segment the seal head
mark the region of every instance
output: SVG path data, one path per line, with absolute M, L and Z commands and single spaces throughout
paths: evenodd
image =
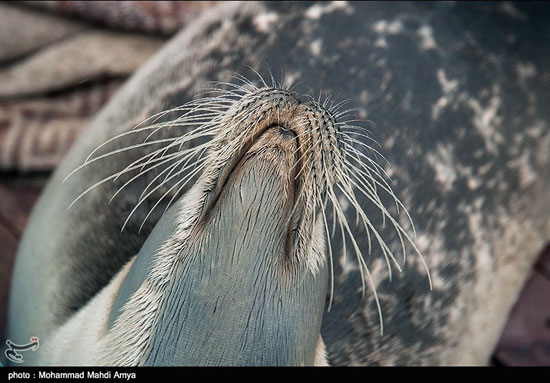
M 152 335 L 152 342 L 143 363 L 154 365 L 227 365 L 279 365 L 312 364 L 319 334 L 326 292 L 327 274 L 325 266 L 314 274 L 305 265 L 294 261 L 289 226 L 293 209 L 295 191 L 289 158 L 296 149 L 295 136 L 276 127 L 265 132 L 239 162 L 219 191 L 218 197 L 206 205 L 197 224 L 190 233 L 192 239 L 179 255 L 181 260 L 169 289 L 162 314 Z M 316 241 L 313 251 L 323 254 L 323 241 Z
M 110 330 L 105 341 L 103 362 L 111 364 L 180 365 L 310 365 L 315 361 L 328 284 L 328 269 L 323 222 L 322 178 L 311 157 L 307 162 L 302 159 L 318 150 L 313 144 L 322 138 L 313 116 L 323 110 L 310 103 L 303 103 L 289 92 L 278 89 L 263 89 L 249 94 L 224 113 L 205 159 L 205 169 L 198 182 L 158 223 L 133 264 L 111 311 Z M 318 170 L 327 165 L 324 158 L 316 160 Z M 138 343 L 133 340 L 135 334 L 145 334 Z

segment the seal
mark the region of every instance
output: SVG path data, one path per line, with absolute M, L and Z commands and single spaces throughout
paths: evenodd
M 324 157 L 317 162 L 300 162 L 300 158 L 317 151 L 315 141 L 322 140 L 319 127 L 327 130 L 326 135 L 335 134 L 333 125 L 310 126 L 310 120 L 325 112 L 313 104 L 304 104 L 288 92 L 275 89 L 259 89 L 244 97 L 222 114 L 158 150 L 167 153 L 157 159 L 174 158 L 167 151 L 170 145 L 180 148 L 184 141 L 195 135 L 208 133 L 211 125 L 217 133 L 209 143 L 209 151 L 204 160 L 204 170 L 198 182 L 174 208 L 177 213 L 167 213 L 158 223 L 126 276 L 111 313 L 111 328 L 96 356 L 86 343 L 82 345 L 87 358 L 73 360 L 79 363 L 100 363 L 123 365 L 150 364 L 218 365 L 229 364 L 312 364 L 315 358 L 327 285 L 324 236 L 321 232 L 320 206 L 310 198 L 324 191 L 320 170 L 328 166 Z M 57 331 L 52 342 L 60 356 L 66 353 L 58 346 L 71 337 L 71 326 L 80 326 L 87 311 L 98 322 L 105 322 L 105 318 L 98 318 L 93 302 L 78 313 L 82 317 L 69 320 L 64 329 Z M 229 100 L 221 98 L 215 101 L 194 102 L 193 113 L 186 113 L 177 122 L 194 121 L 214 104 Z M 172 165 L 187 163 L 186 150 L 177 150 L 176 154 L 184 156 Z M 181 312 L 186 313 L 184 322 L 172 320 Z M 188 154 L 191 158 L 202 147 L 196 146 Z M 156 165 L 141 169 L 139 177 Z M 178 187 L 187 177 L 182 177 L 172 188 Z M 227 332 L 227 323 L 232 323 L 231 333 Z M 58 362 L 71 363 L 65 356 Z M 223 332 L 212 336 L 205 335 L 217 331 Z M 109 308 L 113 302 L 101 302 Z M 154 124 L 148 130 L 161 128 Z M 146 278 L 136 283 L 140 275 Z
M 135 128 L 112 138 L 92 152 L 84 163 L 67 176 L 66 180 L 80 170 L 123 151 L 139 149 L 140 157 L 121 170 L 87 188 L 69 206 L 103 183 L 139 168 L 139 172 L 115 192 L 111 200 L 139 178 L 163 164 L 169 163 L 153 180 L 165 178 L 154 188 L 148 183 L 124 224 L 150 194 L 173 178 L 178 179 L 153 205 L 144 222 L 172 189 L 183 187 L 195 172 L 204 169 L 196 184 L 173 209 L 162 217 L 140 251 L 109 285 L 49 337 L 40 364 L 203 365 L 267 364 L 300 365 L 325 362 L 320 330 L 327 285 L 325 234 L 328 230 L 326 206 L 330 200 L 342 233 L 348 233 L 359 260 L 364 260 L 335 192 L 336 186 L 357 210 L 368 236 L 371 229 L 388 259 L 396 260 L 358 203 L 353 186 L 370 198 L 393 223 L 400 236 L 410 239 L 381 203 L 376 188 L 380 187 L 393 194 L 378 169 L 379 165 L 353 146 L 352 126 L 338 121 L 348 112 L 326 107 L 328 102 L 303 101 L 280 85 L 268 86 L 260 76 L 264 87 L 259 88 L 245 79 L 247 87 L 238 85 L 216 97 L 203 98 L 177 108 L 180 116 L 174 120 Z M 105 145 L 142 132 L 149 132 L 143 144 L 126 146 L 95 156 Z M 154 134 L 164 129 L 169 130 L 175 125 L 193 127 L 199 121 L 204 121 L 185 134 L 157 140 Z M 185 145 L 198 137 L 213 135 L 207 144 L 184 149 Z M 141 148 L 161 143 L 161 147 L 147 154 Z M 172 320 L 181 312 L 186 313 L 183 322 Z M 219 328 L 225 332 L 212 336 L 204 335 Z M 228 335 L 226 326 L 229 322 L 233 324 Z M 375 153 L 375 148 L 361 144 Z
M 63 358 L 74 355 L 73 364 L 319 364 L 326 345 L 328 364 L 485 364 L 538 251 L 548 241 L 550 136 L 546 106 L 550 100 L 545 59 L 518 39 L 548 43 L 538 32 L 545 24 L 542 15 L 528 8 L 474 5 L 475 13 L 458 3 L 440 5 L 334 3 L 224 4 L 216 12 L 204 16 L 168 44 L 132 78 L 75 145 L 54 175 L 33 214 L 18 254 L 10 304 L 9 338 L 16 342 L 38 335 L 43 346 L 25 363 L 63 363 Z M 286 72 L 287 84 L 320 84 L 324 93 L 358 101 L 360 118 L 376 122 L 376 138 L 391 164 L 376 165 L 362 129 L 349 152 L 359 169 L 372 166 L 371 178 L 356 173 L 349 183 L 331 195 L 332 186 L 343 180 L 327 178 L 320 188 L 309 189 L 313 197 L 294 201 L 289 190 L 302 190 L 298 185 L 309 180 L 303 174 L 345 174 L 352 167 L 328 161 L 337 125 L 354 123 L 332 111 L 334 121 L 324 135 L 310 140 L 320 144 L 311 158 L 327 164 L 313 172 L 298 124 L 289 124 L 291 113 L 269 123 L 260 118 L 262 105 L 280 105 L 280 110 L 301 110 L 296 116 L 309 116 L 309 132 L 331 120 L 329 101 L 309 104 L 288 91 L 288 86 L 268 87 L 266 84 L 224 85 L 235 100 L 203 99 L 198 104 L 191 101 L 209 80 L 231 83 L 231 73 L 241 72 L 245 65 L 260 69 L 265 64 Z M 230 260 L 219 256 L 215 243 L 230 247 L 231 239 L 245 242 L 237 252 L 244 263 L 261 265 L 267 255 L 257 251 L 265 233 L 281 233 L 268 253 L 290 255 L 288 244 L 317 243 L 318 253 L 306 250 L 293 264 L 301 270 L 291 278 L 234 268 Z M 250 144 L 199 159 L 203 150 L 241 141 L 216 134 L 213 141 L 191 127 L 202 126 L 201 132 L 213 133 L 229 117 L 254 116 L 263 129 L 243 136 Z M 242 305 L 269 297 L 265 286 L 274 287 L 271 297 L 282 297 L 281 309 L 268 305 L 249 312 L 256 326 L 237 341 L 231 338 L 241 333 Z M 252 236 L 235 231 L 246 220 L 234 206 L 261 206 Z M 394 262 L 392 256 L 405 245 L 428 260 L 432 289 L 420 256 Z M 258 190 L 268 203 L 257 205 L 237 190 Z M 293 208 L 322 212 L 325 200 L 335 206 L 323 215 L 295 214 Z M 283 222 L 288 218 L 303 229 L 295 239 Z M 219 286 L 230 280 L 240 286 L 223 295 Z M 396 197 L 409 207 L 418 237 Z M 392 179 L 387 185 L 373 174 L 383 169 Z M 488 40 L 487 31 L 497 31 L 507 39 Z M 305 170 L 290 182 L 294 165 Z M 166 269 L 156 262 L 181 259 Z M 164 272 L 168 279 L 154 278 L 153 271 Z M 205 273 L 209 266 L 229 273 Z M 84 163 L 62 186 L 62 179 Z M 392 274 L 388 263 L 404 271 Z M 358 192 L 355 204 L 348 187 Z M 283 338 L 273 339 L 278 325 Z M 38 354 L 49 349 L 53 359 Z M 200 281 L 212 280 L 212 286 L 204 287 Z M 326 290 L 328 311 L 322 310 Z M 306 305 L 293 305 L 293 296 Z M 76 342 L 75 333 L 87 334 Z M 288 190 L 276 196 L 269 191 Z

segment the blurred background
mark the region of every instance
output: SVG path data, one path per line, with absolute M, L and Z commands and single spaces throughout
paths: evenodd
M 5 343 L 6 314 L 11 273 L 18 244 L 33 206 L 52 171 L 75 139 L 93 117 L 133 72 L 138 68 L 172 36 L 203 12 L 208 12 L 217 2 L 122 1 L 118 2 L 69 1 L 0 2 L 0 342 Z M 542 252 L 522 293 L 512 312 L 492 359 L 492 365 L 550 365 L 550 305 L 539 302 L 550 302 L 550 245 Z

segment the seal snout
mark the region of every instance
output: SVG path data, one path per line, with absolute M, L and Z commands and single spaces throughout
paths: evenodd
M 206 203 L 208 207 L 180 242 L 185 244 L 178 249 L 177 256 L 181 263 L 173 275 L 161 316 L 154 331 L 150 348 L 145 364 L 163 364 L 167 359 L 172 363 L 187 365 L 213 364 L 218 365 L 278 364 L 287 365 L 312 364 L 318 342 L 327 282 L 326 268 L 322 267 L 314 274 L 309 271 L 307 264 L 296 261 L 296 240 L 291 233 L 292 220 L 302 203 L 297 203 L 296 191 L 297 179 L 298 138 L 295 132 L 281 125 L 274 124 L 265 127 L 241 149 L 244 153 L 234 152 L 217 178 L 215 188 L 207 188 L 207 193 L 217 196 Z M 307 249 L 318 257 L 322 254 L 324 244 L 320 239 Z M 172 320 L 185 312 L 185 319 L 180 322 Z M 162 334 L 178 334 L 173 337 L 166 337 Z
M 283 139 L 286 140 L 293 140 L 296 138 L 296 134 L 293 130 L 287 129 L 281 126 L 277 126 L 272 128 L 273 129 L 275 129 L 277 134 Z
M 266 160 L 265 164 L 257 168 L 258 172 L 258 179 L 265 176 L 267 167 L 275 166 L 278 180 L 281 184 L 283 192 L 280 196 L 285 202 L 284 212 L 289 214 L 287 219 L 279 222 L 288 232 L 287 248 L 288 258 L 295 262 L 307 264 L 313 274 L 325 260 L 323 255 L 311 251 L 314 242 L 320 238 L 315 235 L 312 228 L 321 225 L 327 189 L 332 187 L 343 166 L 343 157 L 339 127 L 329 109 L 314 100 L 304 101 L 293 93 L 284 89 L 262 88 L 247 94 L 233 104 L 216 123 L 218 128 L 212 145 L 211 156 L 211 164 L 206 167 L 212 171 L 208 179 L 213 180 L 205 205 L 209 211 L 229 184 L 227 181 L 233 173 L 241 172 L 239 164 L 253 159 L 260 162 Z

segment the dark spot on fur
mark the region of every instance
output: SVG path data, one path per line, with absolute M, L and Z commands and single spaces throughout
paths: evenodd
M 217 21 L 213 23 L 205 29 L 204 34 L 206 36 L 210 36 L 216 32 L 221 27 L 222 23 L 221 21 Z

